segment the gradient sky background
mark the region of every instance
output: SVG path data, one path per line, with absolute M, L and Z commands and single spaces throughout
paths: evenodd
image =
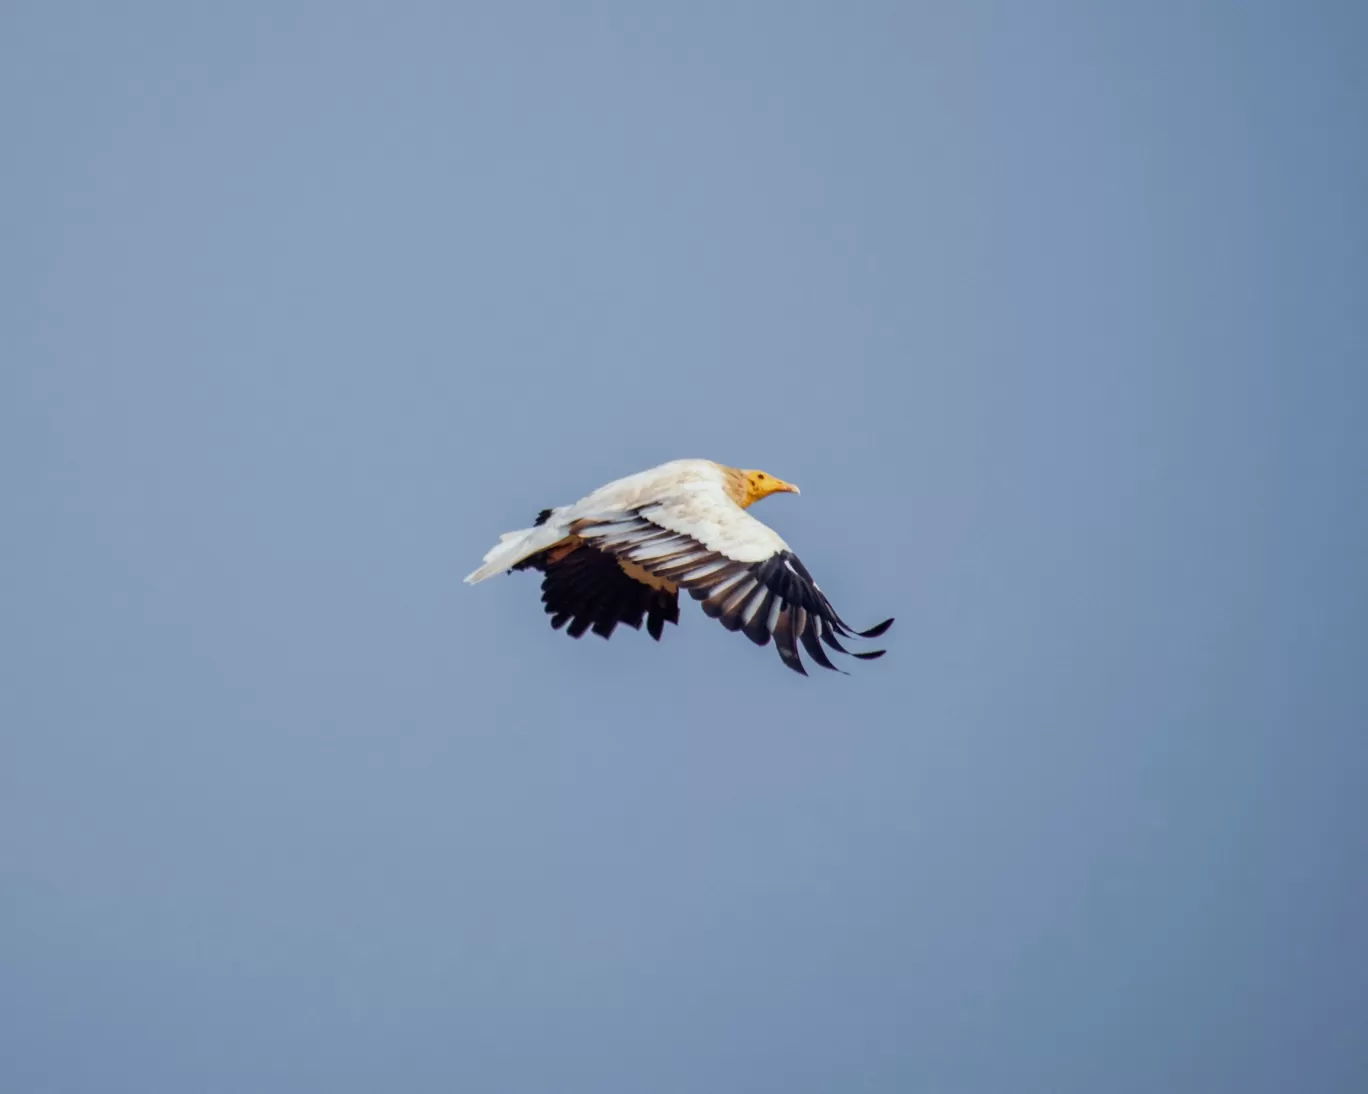
M 4 485 L 0 730 L 0 1089 L 17 1092 L 331 1092 L 1343 1091 L 1368 1090 L 1368 440 L 1368 10 L 1360 3 L 5 4 L 1 17 L 0 475 Z M 805 680 L 687 606 L 660 648 L 634 632 L 573 642 L 545 625 L 533 576 L 461 585 L 497 535 L 616 476 L 683 455 L 766 468 L 804 487 L 756 510 L 790 540 L 852 624 L 898 615 L 884 661 Z

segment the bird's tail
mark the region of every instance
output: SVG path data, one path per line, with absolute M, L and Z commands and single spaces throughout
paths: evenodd
M 501 536 L 499 542 L 484 557 L 482 566 L 465 577 L 464 582 L 474 584 L 505 571 L 521 561 L 551 546 L 563 538 L 565 532 L 561 528 L 543 524 L 539 526 L 506 533 Z

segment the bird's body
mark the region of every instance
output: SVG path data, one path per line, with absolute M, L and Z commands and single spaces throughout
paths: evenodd
M 863 633 L 849 630 L 782 537 L 745 511 L 754 501 L 776 492 L 798 492 L 796 487 L 759 471 L 743 471 L 707 460 L 675 460 L 607 484 L 572 505 L 542 511 L 533 527 L 505 534 L 466 581 L 473 584 L 506 570 L 535 569 L 544 572 L 543 599 L 554 628 L 569 624 L 568 633 L 577 638 L 590 629 L 607 639 L 620 622 L 639 629 L 645 620 L 649 633 L 659 641 L 665 622 L 678 623 L 678 589 L 686 588 L 707 614 L 765 646 L 772 636 L 786 666 L 804 672 L 796 646 L 800 643 L 817 663 L 834 669 L 821 644 L 844 653 L 839 637 L 876 637 L 888 629 L 891 619 Z M 852 654 L 867 659 L 882 655 L 883 650 Z

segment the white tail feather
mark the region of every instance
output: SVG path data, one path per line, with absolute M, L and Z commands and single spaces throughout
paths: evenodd
M 548 523 L 540 526 L 502 534 L 499 543 L 485 555 L 482 566 L 464 578 L 465 582 L 474 584 L 505 571 L 517 563 L 547 548 L 563 538 L 564 532 L 559 526 Z

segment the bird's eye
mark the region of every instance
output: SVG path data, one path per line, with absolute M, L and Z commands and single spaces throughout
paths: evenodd
M 763 473 L 758 474 L 758 479 L 762 480 L 766 478 L 767 476 Z

